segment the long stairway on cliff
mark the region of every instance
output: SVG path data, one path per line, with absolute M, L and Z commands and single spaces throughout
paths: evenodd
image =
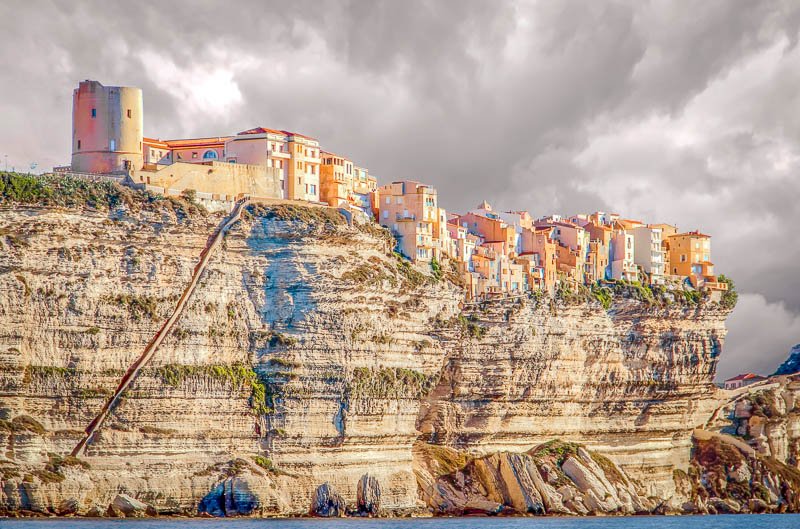
M 169 335 L 195 289 L 200 278 L 216 248 L 220 245 L 227 231 L 240 219 L 242 210 L 249 202 L 250 198 L 243 198 L 236 202 L 230 214 L 222 221 L 217 230 L 210 238 L 200 255 L 200 259 L 194 270 L 189 283 L 184 290 L 171 315 L 150 341 L 141 354 L 127 370 L 113 394 L 87 428 L 81 440 L 71 452 L 72 457 L 81 455 L 90 441 L 103 424 L 111 410 L 121 396 L 130 386 L 136 378 L 141 370 L 152 358 L 165 337 Z

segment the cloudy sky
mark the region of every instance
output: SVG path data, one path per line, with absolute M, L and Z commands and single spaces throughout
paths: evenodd
M 25 167 L 34 160 L 42 169 L 69 162 L 71 92 L 80 80 L 90 78 L 107 84 L 140 86 L 144 90 L 145 135 L 164 138 L 228 134 L 256 126 L 294 130 L 319 138 L 326 149 L 349 155 L 383 182 L 408 177 L 437 185 L 443 205 L 453 211 L 466 210 L 485 198 L 501 209 L 527 209 L 535 215 L 603 210 L 710 232 L 716 270 L 734 277 L 741 293 L 739 305 L 729 320 L 730 331 L 719 373 L 723 377 L 749 370 L 771 372 L 800 338 L 800 53 L 798 42 L 800 6 L 797 2 L 745 1 L 517 2 L 493 0 L 392 1 L 60 2 L 4 0 L 0 6 L 0 65 L 0 149 L 10 166 Z

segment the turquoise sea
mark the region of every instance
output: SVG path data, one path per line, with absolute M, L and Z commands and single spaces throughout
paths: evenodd
M 168 519 L 121 519 L 46 519 L 36 520 L 0 519 L 0 528 L 19 529 L 102 529 L 110 528 L 139 529 L 213 529 L 220 527 L 227 529 L 410 529 L 591 529 L 724 529 L 732 528 L 751 529 L 800 529 L 800 514 L 786 515 L 749 515 L 621 517 L 591 518 L 448 518 L 422 519 L 339 519 L 335 520 L 321 519 Z

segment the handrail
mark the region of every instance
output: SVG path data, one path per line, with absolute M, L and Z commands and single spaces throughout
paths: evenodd
M 250 200 L 248 196 L 236 201 L 234 207 L 229 215 L 221 224 L 217 231 L 206 245 L 200 255 L 200 259 L 193 272 L 191 280 L 185 289 L 172 314 L 146 346 L 143 352 L 128 369 L 122 378 L 114 393 L 86 429 L 83 436 L 70 454 L 78 458 L 100 428 L 113 407 L 122 395 L 130 386 L 141 370 L 151 359 L 164 339 L 169 333 L 180 316 L 188 300 L 194 291 L 201 275 L 210 260 L 212 254 L 221 241 L 228 229 L 240 219 L 242 209 Z

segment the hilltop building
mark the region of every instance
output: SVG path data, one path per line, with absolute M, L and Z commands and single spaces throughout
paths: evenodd
M 377 189 L 375 202 L 378 222 L 385 227 L 389 228 L 398 240 L 398 251 L 413 261 L 430 261 L 434 259 L 441 260 L 443 248 L 447 253 L 451 247 L 447 225 L 447 213 L 438 207 L 438 195 L 436 189 L 418 182 L 405 180 L 391 183 Z
M 460 275 L 468 300 L 521 294 L 533 290 L 543 290 L 553 294 L 561 285 L 570 288 L 616 280 L 635 281 L 652 284 L 679 283 L 704 291 L 724 291 L 728 287 L 715 276 L 710 254 L 710 236 L 695 231 L 683 233 L 670 224 L 648 224 L 608 212 L 580 213 L 571 216 L 551 215 L 534 219 L 528 211 L 497 211 L 485 200 L 465 214 L 449 214 L 440 206 L 437 189 L 418 181 L 400 180 L 379 187 L 377 179 L 347 156 L 324 150 L 316 138 L 294 132 L 258 126 L 228 136 L 170 139 L 143 137 L 143 103 L 140 88 L 108 86 L 86 79 L 73 91 L 72 165 L 61 170 L 109 177 L 165 195 L 178 195 L 190 188 L 208 205 L 223 208 L 240 195 L 324 204 L 358 213 L 361 222 L 375 220 L 390 230 L 397 240 L 396 250 L 412 261 L 422 263 L 439 262 L 440 269 Z
M 143 102 L 141 89 L 132 87 L 105 86 L 96 81 L 85 80 L 73 91 L 72 136 L 72 153 L 71 168 L 78 172 L 101 173 L 125 172 L 133 168 L 141 168 L 143 161 Z
M 333 171 L 323 174 L 322 149 L 315 138 L 294 132 L 258 127 L 243 131 L 235 135 L 204 138 L 174 139 L 147 138 L 143 136 L 143 94 L 139 88 L 106 86 L 97 81 L 86 80 L 80 83 L 73 95 L 72 163 L 61 171 L 106 175 L 168 195 L 180 194 L 184 189 L 193 189 L 203 198 L 227 200 L 242 194 L 266 198 L 298 200 L 317 202 L 324 200 L 328 205 L 353 208 L 369 214 L 373 208 L 372 195 L 377 187 L 377 181 L 369 176 L 367 170 L 349 163 L 350 170 L 341 190 L 333 182 L 336 177 Z M 323 187 L 330 191 L 324 199 L 321 195 Z
M 766 377 L 752 373 L 746 373 L 728 379 L 724 381 L 724 389 L 729 390 L 734 390 L 767 380 L 767 377 Z

